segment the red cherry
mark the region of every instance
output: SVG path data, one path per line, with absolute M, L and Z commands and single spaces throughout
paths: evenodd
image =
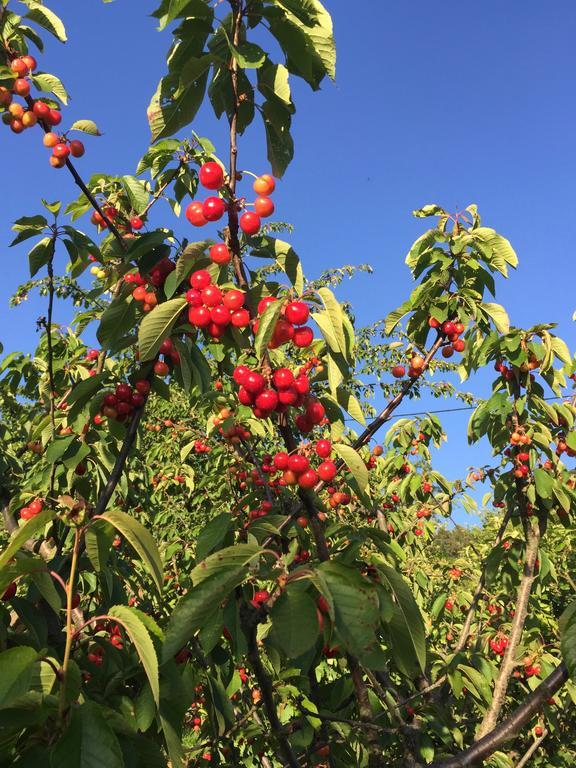
M 302 488 L 306 489 L 310 489 L 314 487 L 317 483 L 319 479 L 318 473 L 313 469 L 309 469 L 299 475 L 298 480 L 298 485 Z
M 269 305 L 277 301 L 276 297 L 270 296 L 266 296 L 259 301 L 257 307 L 257 312 L 260 316 L 266 310 Z
M 172 351 L 173 347 L 173 343 L 171 339 L 167 338 L 162 342 L 160 346 L 159 351 L 161 354 L 168 354 Z
M 259 216 L 264 218 L 268 217 L 274 213 L 275 207 L 273 202 L 270 197 L 257 197 L 254 203 L 254 207 L 255 213 Z
M 274 192 L 275 188 L 275 180 L 271 175 L 267 174 L 263 174 L 255 179 L 253 186 L 254 191 L 259 195 L 265 196 L 269 196 Z
M 256 406 L 261 409 L 265 411 L 271 411 L 275 409 L 278 404 L 278 395 L 274 390 L 270 389 L 265 389 L 257 395 L 255 402 Z
M 191 288 L 186 292 L 185 297 L 187 302 L 190 306 L 197 307 L 202 306 L 201 292 L 195 288 Z
M 260 229 L 261 221 L 257 213 L 249 212 L 245 212 L 240 218 L 239 224 L 241 229 L 246 235 L 251 236 L 257 234 Z
M 226 308 L 232 311 L 239 309 L 244 305 L 245 296 L 243 292 L 237 289 L 233 289 L 226 292 L 223 296 L 223 303 Z
M 322 458 L 327 458 L 330 456 L 332 449 L 332 445 L 330 441 L 325 439 L 321 439 L 317 441 L 315 448 L 317 455 Z
M 243 328 L 247 327 L 250 323 L 250 315 L 247 309 L 241 309 L 232 313 L 231 318 L 231 324 L 235 327 L 239 328 Z
M 34 71 L 37 67 L 37 61 L 31 54 L 27 54 L 21 57 L 22 61 L 24 62 L 26 66 L 28 71 Z
M 41 512 L 43 508 L 43 501 L 39 499 L 36 499 L 29 504 L 28 508 L 34 517 Z
M 392 375 L 396 378 L 400 378 L 404 377 L 406 370 L 405 372 L 405 367 L 401 365 L 397 365 L 393 367 L 391 371 Z
M 325 416 L 325 410 L 323 405 L 319 401 L 315 401 L 309 405 L 306 409 L 306 417 L 308 421 L 315 425 L 320 424 L 323 420 Z
M 70 149 L 67 144 L 63 143 L 57 143 L 52 150 L 53 156 L 62 159 L 66 159 L 70 154 Z
M 294 385 L 298 393 L 302 395 L 306 395 L 310 390 L 310 383 L 308 377 L 303 374 L 298 375 L 294 381 Z
M 295 328 L 294 335 L 292 340 L 296 347 L 303 348 L 308 347 L 312 343 L 314 335 L 312 329 L 307 326 L 303 326 L 296 329 Z
M 239 365 L 234 369 L 233 376 L 235 382 L 240 385 L 243 384 L 246 377 L 250 372 L 250 370 L 247 366 Z
M 459 352 L 463 352 L 465 348 L 465 344 L 464 340 L 460 339 L 455 340 L 452 345 L 454 351 Z
M 454 349 L 451 347 L 443 347 L 442 352 L 442 356 L 445 358 L 450 358 L 454 353 Z
M 8 107 L 12 102 L 12 93 L 6 88 L 0 85 L 0 106 Z
M 162 377 L 166 376 L 169 372 L 169 366 L 163 361 L 157 361 L 154 366 L 154 373 Z
M 248 406 L 249 405 L 253 405 L 254 401 L 253 395 L 246 390 L 243 386 L 240 386 L 238 393 L 238 398 L 241 404 Z
M 276 454 L 273 459 L 273 463 L 276 469 L 283 471 L 288 468 L 289 458 L 288 454 L 284 452 L 279 452 L 281 453 Z
M 30 93 L 30 84 L 28 80 L 21 78 L 19 78 L 14 81 L 12 88 L 14 93 L 19 96 L 26 98 Z
M 455 333 L 455 326 L 453 322 L 449 321 L 446 321 L 441 325 L 442 331 L 445 335 L 449 336 L 454 333 Z
M 143 220 L 140 217 L 136 216 L 130 219 L 130 225 L 133 230 L 137 231 L 143 228 L 144 224 Z
M 279 401 L 281 405 L 288 406 L 294 406 L 298 404 L 300 396 L 295 387 L 291 387 L 288 389 L 283 389 L 279 390 L 278 395 Z
M 0 600 L 6 602 L 12 599 L 16 594 L 17 586 L 16 582 L 11 582 L 5 590 L 0 598 Z
M 231 255 L 227 246 L 223 243 L 219 243 L 211 246 L 209 253 L 211 261 L 219 265 L 223 265 L 228 264 L 231 260 Z
M 21 58 L 14 58 L 10 64 L 10 69 L 15 73 L 19 75 L 24 75 L 28 73 L 28 67 L 25 61 Z
M 209 285 L 201 291 L 201 297 L 205 305 L 209 307 L 214 307 L 217 305 L 222 303 L 222 294 L 218 286 L 214 285 Z
M 334 479 L 337 473 L 336 465 L 331 461 L 323 461 L 319 466 L 317 471 L 320 478 L 325 482 L 329 482 Z
M 210 273 L 205 270 L 197 270 L 191 274 L 189 280 L 191 287 L 196 289 L 201 290 L 211 284 L 211 278 Z
M 211 321 L 216 324 L 224 327 L 230 324 L 231 319 L 229 310 L 225 306 L 221 305 L 217 305 L 212 308 L 210 313 Z
M 256 607 L 260 607 L 264 603 L 270 598 L 270 593 L 266 590 L 260 590 L 255 593 L 253 598 L 251 602 Z
M 54 109 L 50 109 L 49 113 L 44 117 L 44 121 L 51 126 L 56 126 L 60 124 L 62 120 L 62 116 L 60 112 Z
M 72 140 L 70 143 L 70 151 L 73 157 L 78 158 L 82 157 L 85 153 L 85 148 L 82 142 L 78 140 Z
M 264 378 L 259 372 L 251 371 L 244 377 L 243 384 L 248 391 L 254 394 L 258 394 L 263 391 L 266 385 L 266 382 Z
M 118 400 L 127 401 L 131 398 L 132 391 L 130 385 L 121 383 L 117 385 L 115 392 L 116 397 Z
M 221 188 L 224 181 L 224 172 L 221 166 L 215 162 L 207 162 L 200 167 L 199 174 L 199 178 L 201 185 L 208 189 L 213 190 Z
M 218 197 L 213 196 L 206 199 L 202 205 L 202 211 L 204 218 L 208 221 L 213 222 L 219 220 L 223 215 L 226 209 L 226 205 L 223 199 Z
M 292 301 L 287 304 L 285 308 L 284 315 L 288 321 L 298 326 L 304 325 L 307 321 L 310 314 L 308 306 L 304 302 L 298 301 Z
M 291 454 L 288 459 L 288 469 L 297 474 L 307 471 L 309 468 L 309 462 L 308 458 L 300 454 Z
M 295 329 L 293 325 L 284 318 L 280 317 L 277 322 L 273 332 L 272 338 L 269 344 L 270 348 L 276 348 L 290 341 L 295 336 Z
M 273 375 L 273 383 L 276 388 L 281 390 L 290 388 L 294 383 L 295 379 L 293 373 L 289 369 L 285 368 L 280 368 L 275 371 Z
M 202 328 L 207 327 L 211 322 L 210 310 L 206 307 L 202 306 L 191 306 L 188 311 L 188 318 L 191 325 Z
M 204 226 L 207 222 L 203 212 L 203 204 L 199 201 L 192 201 L 187 207 L 185 213 L 186 218 L 192 225 L 197 227 Z

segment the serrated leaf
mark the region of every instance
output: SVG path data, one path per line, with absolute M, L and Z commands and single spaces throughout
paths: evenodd
M 50 756 L 50 768 L 124 768 L 124 761 L 121 748 L 117 738 L 111 726 L 106 718 L 102 707 L 95 702 L 87 700 L 80 707 L 72 709 L 68 726 L 61 739 L 53 746 Z
M 553 478 L 549 472 L 540 468 L 534 469 L 534 476 L 536 491 L 539 497 L 543 499 L 551 499 L 554 482 Z
M 339 443 L 335 443 L 332 450 L 343 460 L 353 476 L 362 491 L 368 486 L 368 471 L 363 460 L 354 448 L 351 446 Z
M 148 679 L 155 703 L 159 707 L 160 694 L 158 660 L 154 645 L 142 618 L 143 614 L 137 609 L 121 605 L 115 605 L 107 611 L 108 615 L 119 619 L 126 630 L 137 652 Z
M 112 510 L 104 513 L 101 517 L 117 529 L 136 551 L 152 577 L 158 592 L 162 593 L 163 583 L 163 564 L 156 544 L 151 534 L 138 520 L 119 510 Z
M 8 649 L 0 654 L 0 709 L 8 707 L 16 700 L 28 692 L 31 684 L 33 667 L 38 655 L 34 648 L 22 646 Z
M 68 105 L 68 94 L 61 80 L 54 75 L 43 73 L 32 74 L 31 79 L 35 87 L 40 91 L 44 93 L 51 93 L 59 99 L 63 104 Z
M 84 119 L 75 121 L 71 126 L 69 130 L 75 130 L 80 131 L 93 136 L 100 136 L 102 135 L 97 126 L 95 122 L 90 120 Z
M 242 69 L 252 69 L 261 67 L 264 63 L 266 59 L 266 54 L 259 45 L 250 42 L 244 41 L 235 46 L 230 43 L 230 48 L 234 57 Z
M 572 602 L 564 611 L 559 620 L 559 626 L 562 654 L 567 667 L 572 678 L 576 678 L 576 602 Z
M 419 608 L 409 587 L 400 574 L 379 560 L 378 569 L 387 587 L 395 599 L 395 608 L 392 619 L 388 626 L 392 641 L 392 651 L 401 670 L 406 674 L 410 675 L 415 667 L 424 672 L 426 667 L 426 638 L 424 624 Z
M 289 659 L 294 659 L 306 652 L 314 645 L 319 633 L 319 629 L 316 606 L 311 597 L 305 591 L 293 589 L 289 587 L 282 594 L 274 604 L 270 616 L 272 627 L 269 637 L 274 644 L 282 649 Z
M 24 0 L 25 4 L 29 9 L 29 12 L 25 14 L 25 18 L 30 19 L 49 32 L 62 42 L 66 42 L 67 38 L 64 25 L 57 15 L 41 3 L 34 0 Z
M 15 531 L 6 547 L 0 554 L 0 569 L 17 553 L 20 548 L 49 522 L 55 517 L 55 513 L 51 510 L 46 510 L 25 522 L 25 524 Z
M 147 183 L 132 176 L 125 175 L 120 179 L 128 195 L 132 207 L 137 213 L 142 211 L 148 203 L 150 196 L 147 187 Z
M 480 306 L 493 321 L 495 326 L 500 333 L 505 334 L 509 333 L 510 327 L 509 318 L 505 308 L 496 303 L 488 302 L 483 302 Z
M 164 339 L 169 336 L 181 312 L 187 305 L 185 298 L 181 297 L 166 301 L 158 305 L 144 317 L 140 325 L 138 336 L 139 353 L 141 362 L 145 362 L 155 358 Z
M 38 271 L 50 261 L 54 254 L 54 241 L 52 237 L 45 237 L 36 244 L 28 254 L 30 271 L 30 276 L 34 277 Z

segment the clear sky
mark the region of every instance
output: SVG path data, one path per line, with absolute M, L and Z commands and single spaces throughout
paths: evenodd
M 476 201 L 485 223 L 511 239 L 521 263 L 510 281 L 500 281 L 498 300 L 507 306 L 513 324 L 526 326 L 543 321 L 558 322 L 559 332 L 573 349 L 576 345 L 574 281 L 573 211 L 576 170 L 575 120 L 576 116 L 576 4 L 571 0 L 552 3 L 487 0 L 472 5 L 450 0 L 441 3 L 326 0 L 334 19 L 338 51 L 337 82 L 314 94 L 304 85 L 295 85 L 296 114 L 294 128 L 296 156 L 275 196 L 278 217 L 295 225 L 293 241 L 309 276 L 334 265 L 368 262 L 376 268 L 373 276 L 360 276 L 340 289 L 339 298 L 352 300 L 361 323 L 378 319 L 400 303 L 412 287 L 403 256 L 424 225 L 411 217 L 412 209 L 434 201 L 452 210 Z M 80 118 L 93 118 L 105 135 L 98 139 L 86 138 L 87 154 L 76 164 L 85 178 L 94 172 L 131 173 L 148 143 L 146 106 L 164 67 L 164 55 L 171 39 L 168 32 L 158 33 L 149 14 L 158 3 L 147 0 L 119 0 L 105 5 L 99 0 L 52 0 L 47 4 L 63 17 L 71 40 L 65 45 L 49 42 L 40 68 L 61 76 L 73 99 L 65 111 L 64 124 Z M 8 310 L 8 297 L 27 276 L 26 247 L 9 250 L 10 225 L 17 216 L 38 212 L 40 198 L 69 200 L 77 193 L 68 172 L 51 170 L 38 130 L 16 136 L 0 125 L 1 208 L 0 247 L 4 263 L 0 291 L 0 338 L 7 351 L 32 348 L 35 342 L 34 320 L 44 312 L 44 301 L 32 300 L 15 310 Z M 468 416 L 456 414 L 443 417 L 450 443 L 442 452 L 440 468 L 454 478 L 486 451 L 463 451 L 466 442 L 459 436 Z M 240 166 L 264 172 L 266 165 L 259 125 L 240 142 Z M 207 112 L 200 112 L 193 127 L 199 134 L 211 136 L 224 156 L 224 132 Z M 187 223 L 174 221 L 166 205 L 164 221 L 185 232 Z M 478 382 L 477 394 L 487 394 L 486 379 Z

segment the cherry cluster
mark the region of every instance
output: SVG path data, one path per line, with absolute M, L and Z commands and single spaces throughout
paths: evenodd
M 274 349 L 290 341 L 298 348 L 308 348 L 312 342 L 314 334 L 311 328 L 305 325 L 309 317 L 310 313 L 308 305 L 302 301 L 294 300 L 282 307 L 281 314 L 277 321 L 268 347 Z M 268 296 L 261 299 L 257 306 L 258 315 L 262 315 L 267 308 L 279 299 L 273 296 Z M 259 319 L 253 323 L 253 333 L 257 334 L 259 326 Z
M 185 297 L 189 306 L 188 317 L 190 324 L 198 328 L 205 329 L 211 338 L 218 340 L 224 335 L 226 328 L 230 325 L 237 328 L 246 328 L 250 323 L 250 314 L 244 306 L 245 294 L 236 288 L 223 292 L 218 285 L 212 283 L 212 278 L 209 272 L 205 270 L 197 270 L 191 274 L 189 280 L 191 287 L 186 293 Z
M 254 211 L 244 211 L 239 219 L 239 225 L 244 234 L 252 236 L 259 232 L 261 225 L 261 219 L 270 216 L 274 211 L 274 204 L 270 197 L 275 188 L 275 181 L 270 175 L 265 174 L 255 179 L 253 187 L 258 196 L 253 203 Z M 194 201 L 189 204 L 185 212 L 186 217 L 193 226 L 200 227 L 212 222 L 220 220 L 228 208 L 229 203 L 220 196 L 211 196 L 202 201 Z M 199 180 L 204 188 L 214 191 L 222 190 L 225 185 L 224 170 L 219 163 L 211 161 L 202 165 L 199 172 Z M 211 255 L 212 260 L 223 265 L 231 260 L 228 250 L 224 244 L 219 244 L 214 254 L 223 260 L 218 260 Z M 239 211 L 245 209 L 247 205 L 243 199 L 236 203 Z
M 101 407 L 100 420 L 104 416 L 115 420 L 121 422 L 125 421 L 135 408 L 143 406 L 150 391 L 150 382 L 144 379 L 136 381 L 133 389 L 128 383 L 119 383 L 116 387 L 114 392 L 105 394 L 102 400 Z M 96 416 L 94 420 L 96 424 Z
M 272 511 L 273 507 L 273 503 L 266 500 L 262 500 L 257 508 L 252 509 L 248 513 L 248 517 L 250 521 L 253 521 L 260 518 L 268 515 Z
M 20 519 L 26 521 L 31 519 L 35 517 L 41 513 L 43 509 L 44 503 L 43 499 L 34 499 L 29 505 L 25 507 L 20 510 Z
M 82 142 L 78 140 L 69 140 L 63 135 L 59 135 L 54 132 L 49 132 L 44 135 L 43 142 L 45 147 L 52 149 L 52 154 L 50 158 L 50 163 L 53 168 L 61 168 L 65 166 L 66 162 L 71 155 L 75 158 L 81 158 L 85 153 L 85 148 Z
M 141 230 L 144 226 L 144 220 L 141 215 L 134 214 L 128 218 L 124 217 L 116 207 L 108 204 L 102 209 L 104 216 L 97 210 L 92 212 L 90 222 L 101 229 L 108 229 L 108 221 L 114 222 L 121 216 L 121 221 L 116 225 L 119 231 L 123 232 L 125 237 L 134 237 L 134 232 Z
M 291 486 L 297 485 L 302 488 L 307 489 L 313 488 L 319 481 L 330 482 L 337 475 L 337 469 L 335 463 L 327 457 L 331 456 L 332 448 L 330 441 L 326 440 L 320 440 L 316 443 L 315 450 L 316 455 L 324 459 L 316 469 L 312 468 L 309 457 L 301 453 L 293 453 L 279 452 L 273 458 L 273 466 L 282 473 L 280 485 Z
M 194 442 L 194 452 L 197 454 L 201 454 L 210 453 L 212 449 L 211 449 L 210 445 L 199 439 Z
M 449 358 L 456 352 L 462 353 L 465 348 L 465 343 L 460 337 L 465 330 L 464 324 L 460 322 L 455 322 L 448 320 L 442 323 L 433 317 L 430 317 L 428 323 L 431 328 L 437 329 L 446 339 L 444 346 L 442 348 L 442 357 Z
M 496 636 L 490 640 L 489 645 L 491 649 L 495 654 L 500 656 L 504 656 L 506 648 L 509 642 L 508 637 L 504 636 Z
M 158 303 L 158 298 L 154 288 L 158 288 L 163 286 L 169 274 L 175 269 L 175 265 L 168 257 L 160 261 L 150 272 L 149 276 L 143 276 L 138 272 L 133 272 L 127 273 L 124 277 L 124 282 L 136 286 L 132 292 L 134 300 L 142 303 L 142 310 L 146 313 L 150 312 Z
M 30 73 L 36 69 L 37 65 L 36 59 L 31 54 L 15 58 L 10 62 L 10 68 L 15 78 L 10 89 L 0 85 L 0 107 L 6 108 L 6 112 L 2 116 L 2 121 L 9 126 L 14 133 L 18 134 L 37 124 L 38 119 L 42 119 L 46 125 L 58 125 L 61 121 L 61 114 L 58 110 L 52 109 L 45 102 L 39 101 L 32 103 L 29 99 L 31 87 L 30 82 L 27 78 Z M 15 96 L 20 97 L 27 100 L 25 106 L 14 101 Z
M 124 646 L 121 627 L 117 624 L 112 624 L 108 625 L 102 622 L 97 622 L 94 627 L 95 633 L 105 632 L 109 635 L 110 643 L 118 649 L 122 649 Z M 105 648 L 101 645 L 93 645 L 86 656 L 89 662 L 97 666 L 103 665 Z

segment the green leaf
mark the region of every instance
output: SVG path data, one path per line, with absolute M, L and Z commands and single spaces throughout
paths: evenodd
M 288 108 L 293 109 L 289 79 L 289 73 L 286 67 L 281 64 L 275 64 L 267 59 L 263 66 L 259 69 L 257 74 L 259 91 L 268 99 L 277 98 Z
M 163 566 L 157 546 L 151 534 L 138 520 L 119 510 L 112 510 L 106 512 L 102 517 L 121 533 L 136 551 L 153 578 L 157 590 L 161 594 L 163 585 Z
M 333 446 L 333 451 L 344 461 L 357 483 L 362 491 L 368 486 L 368 472 L 365 463 L 358 453 L 353 447 L 336 442 Z
M 206 55 L 196 58 L 190 57 L 179 78 L 169 74 L 161 80 L 148 108 L 148 119 L 152 135 L 152 142 L 172 135 L 185 126 L 192 122 L 203 101 L 209 70 L 213 60 L 212 55 Z
M 424 673 L 426 665 L 426 640 L 424 623 L 419 608 L 409 587 L 400 574 L 382 562 L 378 560 L 378 569 L 382 576 L 384 584 L 395 598 L 395 605 L 393 615 L 388 627 L 391 637 L 391 649 L 400 670 L 407 675 L 411 675 L 416 667 Z
M 572 358 L 569 349 L 567 345 L 561 338 L 557 337 L 553 337 L 551 342 L 553 351 L 556 355 L 556 357 L 564 363 L 569 365 L 572 361 Z
M 126 191 L 133 209 L 138 213 L 144 209 L 148 203 L 150 195 L 149 195 L 147 182 L 138 179 L 133 176 L 126 175 L 121 178 L 121 181 Z
M 108 615 L 119 619 L 125 628 L 137 652 L 146 673 L 156 705 L 159 706 L 160 694 L 158 660 L 154 645 L 142 618 L 144 615 L 137 609 L 121 605 L 115 605 L 107 611 Z
M 283 302 L 278 300 L 271 303 L 265 310 L 260 317 L 258 323 L 258 331 L 255 338 L 254 347 L 256 356 L 260 359 L 266 353 L 268 345 L 271 339 L 283 306 Z
M 41 3 L 34 0 L 23 0 L 25 4 L 30 10 L 25 14 L 25 18 L 32 20 L 44 29 L 56 37 L 62 42 L 66 42 L 67 38 L 65 28 L 58 16 Z
M 44 266 L 50 261 L 54 254 L 54 241 L 52 237 L 45 237 L 36 244 L 28 254 L 30 271 L 30 276 L 32 277 Z
M 300 589 L 295 589 L 288 587 L 275 602 L 270 614 L 272 629 L 269 637 L 274 644 L 282 649 L 288 658 L 294 659 L 308 651 L 315 643 L 319 633 L 319 627 L 315 602 L 307 593 Z
M 220 550 L 203 560 L 192 570 L 191 575 L 192 581 L 196 586 L 213 574 L 219 572 L 222 568 L 226 568 L 234 566 L 246 566 L 253 560 L 261 554 L 261 549 L 257 544 L 240 543 Z
M 242 69 L 260 68 L 266 60 L 266 53 L 256 44 L 245 41 L 235 46 L 230 43 L 230 48 L 234 57 Z
M 86 701 L 79 707 L 72 710 L 72 714 L 68 727 L 60 741 L 53 747 L 50 757 L 50 768 L 124 768 L 124 762 L 120 745 L 116 736 L 106 718 L 102 707 L 93 701 Z
M 97 573 L 101 573 L 104 569 L 108 561 L 112 542 L 111 537 L 107 532 L 103 526 L 99 525 L 99 521 L 95 521 L 86 531 L 85 538 L 86 552 L 94 569 Z
M 248 564 L 225 564 L 218 570 L 212 571 L 209 577 L 192 587 L 176 606 L 173 610 L 167 630 L 163 648 L 163 660 L 167 661 L 173 658 L 176 654 L 205 623 L 214 612 L 215 607 L 225 600 L 230 592 L 244 580 L 248 571 Z
M 338 388 L 336 392 L 336 397 L 339 404 L 347 413 L 359 423 L 365 426 L 366 422 L 365 417 L 360 404 L 356 397 L 342 388 Z
M 480 306 L 493 321 L 495 326 L 500 333 L 505 334 L 509 333 L 510 327 L 509 318 L 507 312 L 501 305 L 490 302 L 483 302 Z
M 207 556 L 215 549 L 219 547 L 232 527 L 232 516 L 228 513 L 221 513 L 208 522 L 203 528 L 198 537 L 196 548 L 196 558 L 201 559 Z
M 391 335 L 401 321 L 408 313 L 412 311 L 412 305 L 410 301 L 406 301 L 398 308 L 387 315 L 385 322 L 385 331 L 386 335 Z
M 40 91 L 44 93 L 51 93 L 59 99 L 63 104 L 68 105 L 68 94 L 63 84 L 59 78 L 53 75 L 45 73 L 32 74 L 31 79 L 35 87 Z
M 138 343 L 141 363 L 155 358 L 164 339 L 169 336 L 182 311 L 187 305 L 185 298 L 181 297 L 162 302 L 144 317 L 140 325 L 138 336 Z
M 294 156 L 294 145 L 290 130 L 292 109 L 285 106 L 279 99 L 268 99 L 261 106 L 261 116 L 264 124 L 267 146 L 267 157 L 274 176 L 281 178 Z
M 21 547 L 39 531 L 43 529 L 55 516 L 55 512 L 49 510 L 45 510 L 29 520 L 14 533 L 5 549 L 0 555 L 0 569 L 18 552 Z
M 0 654 L 0 708 L 6 708 L 29 691 L 32 678 L 33 668 L 39 654 L 32 648 L 23 646 L 9 649 Z
M 572 602 L 564 611 L 559 620 L 559 625 L 562 655 L 570 673 L 571 677 L 576 678 L 576 602 Z
M 96 123 L 91 120 L 84 119 L 75 121 L 71 126 L 69 130 L 75 130 L 80 131 L 93 136 L 100 136 L 102 135 L 97 126 Z
M 550 499 L 552 496 L 554 482 L 553 478 L 549 472 L 540 468 L 534 469 L 534 476 L 536 491 L 539 497 L 543 499 Z
M 99 325 L 96 334 L 101 346 L 104 350 L 116 350 L 122 339 L 134 328 L 136 321 L 136 304 L 131 298 L 119 297 L 112 301 L 101 316 Z

